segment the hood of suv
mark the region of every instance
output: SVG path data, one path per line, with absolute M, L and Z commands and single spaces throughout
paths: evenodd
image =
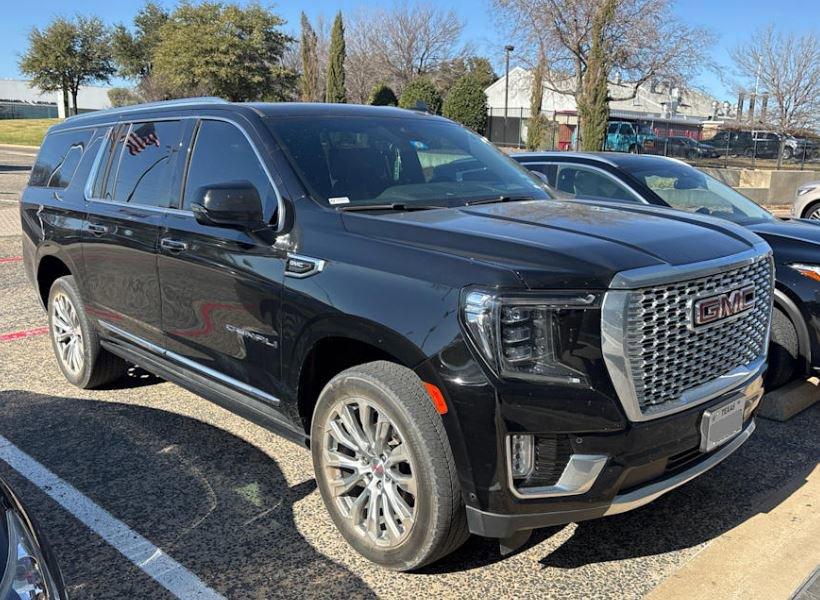
M 617 272 L 643 267 L 663 265 L 674 266 L 706 261 L 746 251 L 762 241 L 749 231 L 724 221 L 647 206 L 617 205 L 600 206 L 582 201 L 524 201 L 413 212 L 383 214 L 378 216 L 353 213 L 344 213 L 345 225 L 351 232 L 390 239 L 511 269 L 531 288 L 552 288 L 605 289 Z

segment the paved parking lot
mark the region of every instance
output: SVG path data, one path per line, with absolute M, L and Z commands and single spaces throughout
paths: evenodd
M 474 538 L 456 554 L 418 574 L 398 574 L 375 567 L 349 550 L 326 516 L 312 476 L 309 452 L 173 385 L 135 369 L 119 384 L 106 390 L 84 391 L 70 387 L 61 377 L 42 329 L 46 320 L 23 274 L 14 202 L 25 173 L 12 167 L 29 165 L 31 158 L 0 152 L 0 437 L 0 456 L 12 449 L 40 464 L 52 478 L 37 485 L 0 459 L 0 476 L 13 485 L 43 527 L 59 557 L 72 598 L 162 598 L 174 596 L 146 574 L 152 559 L 130 561 L 115 548 L 150 547 L 173 559 L 171 567 L 195 583 L 182 598 L 212 592 L 230 598 L 315 597 L 375 597 L 428 598 L 432 596 L 481 597 L 641 598 L 740 526 L 754 524 L 801 489 L 820 460 L 820 405 L 816 405 L 785 424 L 761 420 L 757 432 L 743 448 L 708 474 L 642 509 L 610 518 L 539 531 L 523 551 L 501 560 L 492 541 Z M 819 502 L 801 502 L 796 519 L 817 514 Z M 72 513 L 64 507 L 79 497 L 83 504 Z M 794 574 L 797 583 L 809 576 L 807 571 Z M 87 507 L 105 510 L 101 520 Z M 122 525 L 111 537 L 110 523 Z

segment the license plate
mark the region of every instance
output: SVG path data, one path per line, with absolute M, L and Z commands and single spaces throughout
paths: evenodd
M 732 438 L 742 430 L 745 399 L 739 398 L 705 411 L 701 421 L 701 438 L 700 451 L 709 452 Z

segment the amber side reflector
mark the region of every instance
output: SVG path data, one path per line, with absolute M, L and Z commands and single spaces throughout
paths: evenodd
M 442 415 L 446 414 L 448 410 L 447 404 L 441 391 L 437 386 L 423 381 L 424 386 L 428 393 L 437 412 Z

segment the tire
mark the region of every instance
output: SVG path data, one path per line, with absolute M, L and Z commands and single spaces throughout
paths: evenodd
M 782 311 L 775 307 L 772 316 L 772 331 L 769 352 L 769 363 L 764 383 L 767 391 L 781 387 L 795 378 L 797 374 L 799 361 L 799 349 L 797 333 L 793 323 Z
M 639 151 L 639 146 L 633 145 L 631 145 L 628 150 L 629 153 L 632 154 L 638 154 L 642 153 Z
M 790 146 L 785 146 L 782 153 L 782 158 L 785 160 L 790 160 L 793 158 L 794 154 L 793 150 Z
M 744 150 L 744 157 L 750 159 L 755 157 L 755 152 L 753 148 L 748 148 Z
M 802 218 L 813 220 L 820 220 L 820 202 L 816 202 L 808 206 L 804 212 Z
M 66 379 L 74 385 L 82 389 L 92 389 L 113 382 L 125 373 L 127 366 L 125 362 L 102 348 L 97 333 L 87 318 L 82 301 L 73 276 L 65 276 L 56 280 L 51 287 L 47 304 L 50 336 L 57 363 Z M 73 349 L 68 348 L 73 344 Z
M 334 377 L 322 391 L 314 411 L 311 429 L 311 449 L 318 487 L 331 518 L 347 542 L 364 557 L 387 568 L 399 571 L 414 570 L 439 559 L 461 546 L 469 536 L 464 506 L 454 460 L 441 419 L 418 377 L 410 370 L 390 362 L 378 361 L 350 368 Z M 403 509 L 410 509 L 399 521 L 393 519 L 393 530 L 389 527 L 388 510 L 398 516 L 401 512 L 392 499 L 397 496 L 404 501 Z M 373 520 L 367 518 L 374 497 L 378 501 Z M 356 441 L 356 437 L 371 443 L 367 452 Z M 370 422 L 367 435 L 361 426 L 362 422 Z M 379 429 L 379 421 L 390 424 Z M 357 512 L 355 500 L 362 506 Z

